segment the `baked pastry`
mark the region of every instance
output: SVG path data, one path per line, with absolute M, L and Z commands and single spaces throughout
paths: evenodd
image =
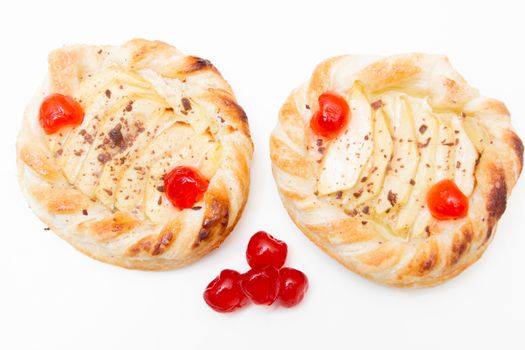
M 173 269 L 194 261 L 220 245 L 236 224 L 246 203 L 249 189 L 249 165 L 253 150 L 246 114 L 237 103 L 230 87 L 217 70 L 208 60 L 184 54 L 166 43 L 136 39 L 119 46 L 68 46 L 52 52 L 49 57 L 49 76 L 27 108 L 17 144 L 17 156 L 20 185 L 32 209 L 53 231 L 84 253 L 98 260 L 128 268 L 151 270 Z
M 445 281 L 457 275 L 480 257 L 493 237 L 497 222 L 505 210 L 507 199 L 522 169 L 523 161 L 523 143 L 512 129 L 509 113 L 504 104 L 494 99 L 482 96 L 459 75 L 444 56 L 420 54 L 406 54 L 388 57 L 356 56 L 350 55 L 331 58 L 319 64 L 308 82 L 293 91 L 280 111 L 278 124 L 271 137 L 270 146 L 273 172 L 283 203 L 292 219 L 305 235 L 326 252 L 348 268 L 371 280 L 397 287 L 431 286 Z

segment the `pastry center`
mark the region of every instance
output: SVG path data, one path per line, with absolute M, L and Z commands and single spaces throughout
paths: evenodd
M 426 196 L 430 187 L 440 180 L 451 179 L 468 198 L 475 187 L 475 167 L 485 144 L 489 139 L 488 134 L 475 119 L 454 111 L 433 110 L 426 98 L 413 96 L 397 91 L 389 91 L 374 95 L 368 94 L 357 82 L 346 96 L 351 112 L 350 121 L 345 132 L 333 140 L 325 141 L 318 138 L 312 140 L 309 149 L 311 155 L 318 158 L 318 173 L 316 191 L 318 197 L 340 207 L 350 216 L 358 216 L 376 226 L 379 231 L 405 239 L 425 235 L 433 219 L 427 207 Z
M 128 212 L 139 218 L 147 218 L 156 223 L 164 223 L 179 211 L 166 199 L 163 186 L 164 175 L 177 166 L 189 166 L 197 168 L 208 178 L 212 178 L 221 161 L 221 147 L 211 131 L 213 122 L 207 111 L 189 97 L 183 96 L 183 89 L 179 88 L 170 96 L 163 96 L 155 84 L 167 83 L 160 77 L 151 77 L 151 72 L 143 74 L 119 68 L 109 68 L 83 78 L 74 96 L 83 106 L 85 113 L 84 123 L 79 127 L 67 129 L 48 137 L 48 144 L 57 162 L 70 184 L 92 199 L 100 202 L 110 209 Z

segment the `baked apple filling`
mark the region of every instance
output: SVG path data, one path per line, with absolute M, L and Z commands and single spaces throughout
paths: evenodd
M 431 220 L 444 219 L 429 210 L 427 195 L 432 186 L 443 180 L 450 180 L 467 199 L 473 191 L 475 184 L 475 167 L 485 144 L 490 141 L 488 134 L 477 121 L 460 111 L 446 110 L 433 110 L 425 97 L 411 95 L 394 90 L 371 94 L 367 93 L 357 81 L 344 97 L 349 106 L 349 122 L 337 137 L 328 140 L 312 131 L 308 148 L 310 155 L 318 161 L 316 193 L 319 198 L 344 208 L 347 215 L 363 217 L 363 224 L 369 223 L 382 232 L 405 239 L 424 235 Z
M 137 216 L 149 218 L 154 222 L 163 222 L 173 215 L 173 210 L 191 207 L 201 200 L 206 186 L 199 186 L 179 193 L 176 201 L 173 190 L 165 191 L 165 176 L 178 167 L 197 169 L 206 183 L 211 179 L 220 165 L 222 157 L 221 146 L 214 136 L 219 130 L 216 107 L 185 98 L 184 84 L 178 80 L 165 78 L 147 70 L 136 72 L 119 68 L 111 68 L 86 77 L 80 83 L 75 98 L 82 106 L 85 113 L 83 121 L 73 127 L 64 127 L 47 136 L 52 153 L 68 181 L 85 194 L 112 209 L 131 212 Z M 163 94 L 163 85 L 171 85 L 170 94 Z M 183 193 L 189 193 L 188 198 L 179 198 Z

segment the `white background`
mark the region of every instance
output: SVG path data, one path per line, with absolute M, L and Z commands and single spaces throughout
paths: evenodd
M 444 1 L 327 1 L 272 4 L 268 1 L 228 3 L 220 1 L 112 1 L 46 2 L 3 1 L 0 7 L 0 99 L 1 103 L 0 176 L 0 349 L 191 349 L 195 348 L 260 349 L 342 348 L 443 349 L 524 349 L 525 306 L 524 233 L 525 182 L 522 178 L 516 187 L 494 241 L 480 261 L 457 278 L 432 289 L 398 290 L 374 284 L 344 269 L 309 242 L 289 220 L 279 200 L 270 169 L 268 139 L 276 120 L 278 109 L 291 89 L 307 79 L 316 64 L 324 58 L 345 53 L 395 53 L 413 51 L 446 54 L 467 80 L 484 94 L 505 100 L 519 134 L 525 138 L 525 51 L 524 46 L 525 22 L 520 2 Z M 159 273 L 130 271 L 100 263 L 80 254 L 48 230 L 29 210 L 16 184 L 15 141 L 24 108 L 46 72 L 46 55 L 54 48 L 73 43 L 119 44 L 135 37 L 165 40 L 187 53 L 209 58 L 230 82 L 249 117 L 255 147 L 250 198 L 241 221 L 222 247 L 198 262 L 180 270 Z M 204 304 L 201 295 L 206 284 L 223 268 L 245 269 L 244 248 L 252 233 L 263 228 L 289 243 L 289 265 L 302 269 L 310 277 L 311 287 L 302 305 L 293 309 L 251 306 L 231 315 L 216 314 Z

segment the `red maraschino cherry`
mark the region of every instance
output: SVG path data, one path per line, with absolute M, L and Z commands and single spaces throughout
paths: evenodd
M 48 96 L 44 99 L 40 107 L 39 114 L 39 121 L 41 126 L 48 135 L 55 133 L 63 127 L 68 126 L 80 125 L 82 123 L 84 116 L 84 112 L 82 106 L 74 99 L 70 96 L 55 93 Z
M 264 267 L 254 268 L 243 274 L 240 284 L 243 291 L 255 304 L 272 305 L 279 295 L 279 272 L 274 266 L 266 266 Z
M 176 167 L 164 177 L 164 191 L 169 201 L 176 207 L 181 210 L 193 207 L 195 203 L 201 200 L 208 187 L 208 180 L 196 169 L 184 166 Z
M 296 305 L 301 302 L 308 288 L 308 280 L 305 274 L 298 270 L 292 268 L 284 267 L 279 271 L 280 285 L 279 300 L 282 305 L 286 307 L 292 307 Z
M 239 272 L 227 269 L 221 272 L 207 287 L 203 295 L 204 299 L 208 305 L 216 311 L 224 313 L 233 311 L 244 306 L 248 301 L 248 299 L 241 289 L 240 285 L 241 275 Z
M 325 92 L 318 97 L 319 109 L 310 120 L 310 127 L 316 134 L 329 139 L 334 138 L 340 134 L 345 128 L 349 120 L 349 107 L 345 99 L 341 96 L 332 92 Z
M 259 231 L 252 236 L 247 247 L 246 256 L 248 263 L 252 268 L 261 267 L 268 265 L 270 265 L 278 269 L 283 266 L 287 255 L 287 244 L 277 239 L 263 231 Z
M 445 179 L 433 185 L 427 193 L 427 205 L 433 217 L 442 220 L 461 218 L 466 216 L 468 212 L 468 199 L 452 180 Z

